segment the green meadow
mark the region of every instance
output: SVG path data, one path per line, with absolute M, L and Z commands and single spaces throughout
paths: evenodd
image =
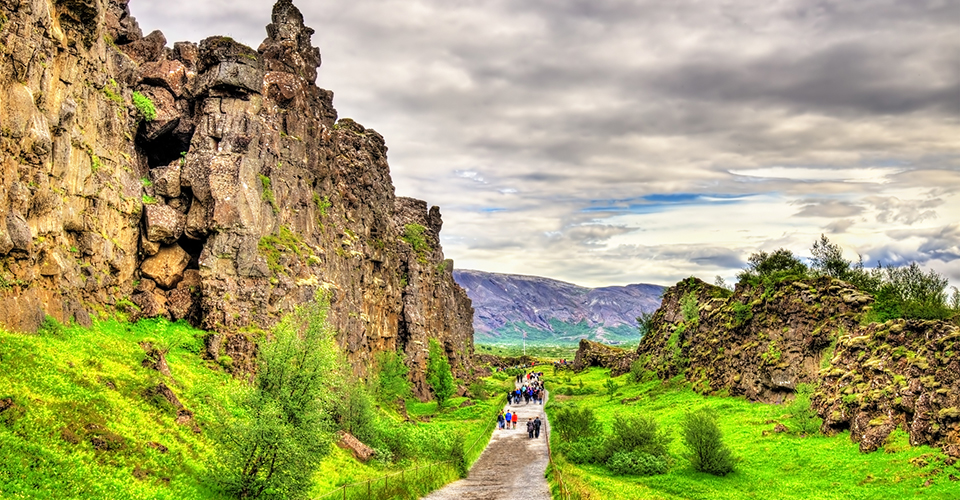
M 939 449 L 923 446 L 911 447 L 905 432 L 896 431 L 883 449 L 863 455 L 847 433 L 830 436 L 771 432 L 778 422 L 790 427 L 794 416 L 788 412 L 791 407 L 749 402 L 741 398 L 699 395 L 680 379 L 631 382 L 629 374 L 613 379 L 618 385 L 611 396 L 608 388 L 609 370 L 594 368 L 579 374 L 563 371 L 548 379 L 547 386 L 551 393 L 547 411 L 552 418 L 562 406 L 590 407 L 607 429 L 617 413 L 650 415 L 673 435 L 670 451 L 672 464 L 667 474 L 650 476 L 615 476 L 603 465 L 574 465 L 555 452 L 562 478 L 574 498 L 639 500 L 722 499 L 875 499 L 880 500 L 914 498 L 960 499 L 960 472 Z M 685 413 L 705 406 L 716 411 L 725 442 L 738 459 L 735 472 L 720 477 L 694 471 L 684 456 L 685 450 L 679 435 L 679 424 Z M 555 494 L 558 490 L 556 474 L 550 474 Z M 553 432 L 550 445 L 556 450 L 558 438 Z
M 243 382 L 230 376 L 218 362 L 202 358 L 204 332 L 184 324 L 150 319 L 133 324 L 108 319 L 88 328 L 48 324 L 39 334 L 27 335 L 0 331 L 0 459 L 0 499 L 227 499 L 218 489 L 210 468 L 220 452 L 214 434 L 222 416 L 236 410 L 235 394 L 243 389 Z M 485 396 L 500 393 L 506 382 L 491 379 L 472 386 L 475 398 L 453 397 L 441 411 L 435 402 L 423 403 L 411 397 L 404 402 L 410 421 L 402 419 L 399 407 L 372 399 L 367 425 L 384 438 L 382 458 L 363 464 L 345 450 L 332 446 L 313 479 L 309 498 L 315 498 L 348 484 L 378 479 L 385 475 L 446 458 L 438 454 L 436 445 L 461 438 L 466 446 L 479 441 L 467 454 L 468 463 L 476 459 L 490 434 L 499 399 Z M 171 377 L 143 366 L 145 341 L 166 350 Z M 162 381 L 194 415 L 190 423 L 176 424 L 177 409 L 154 390 Z M 434 488 L 457 477 L 451 466 L 441 466 L 427 486 Z

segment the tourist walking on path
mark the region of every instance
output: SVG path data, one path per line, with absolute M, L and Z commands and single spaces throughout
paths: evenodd
M 498 413 L 497 420 L 498 429 L 502 430 L 504 428 L 505 418 L 504 411 L 502 410 Z
M 512 428 L 515 429 L 516 429 L 518 421 L 518 417 L 517 413 L 514 413 L 512 416 Z
M 539 438 L 542 422 L 539 417 L 538 415 L 533 422 L 534 431 L 534 435 L 533 437 L 538 439 Z

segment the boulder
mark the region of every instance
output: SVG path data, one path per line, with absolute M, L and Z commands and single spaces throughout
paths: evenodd
M 142 65 L 148 62 L 159 60 L 166 45 L 166 38 L 159 30 L 155 30 L 145 37 L 127 44 L 120 46 L 121 50 L 136 63 Z
M 183 63 L 177 60 L 164 60 L 146 63 L 139 68 L 139 77 L 140 83 L 153 86 L 163 87 L 171 92 L 177 98 L 183 96 L 187 82 L 187 68 Z
M 374 450 L 363 443 L 351 434 L 341 430 L 337 432 L 337 433 L 340 438 L 337 442 L 337 444 L 340 448 L 351 451 L 355 458 L 363 462 L 369 461 L 374 456 Z
M 150 169 L 150 175 L 151 181 L 157 195 L 169 198 L 178 198 L 181 194 L 181 163 L 179 159 L 165 167 Z
M 153 242 L 164 244 L 171 244 L 177 241 L 183 233 L 186 222 L 186 217 L 181 213 L 166 205 L 154 204 L 147 204 L 145 209 L 146 239 Z
M 178 245 L 175 244 L 170 246 L 162 247 L 157 254 L 145 260 L 140 267 L 142 274 L 154 280 L 159 287 L 165 289 L 170 289 L 177 285 L 183 278 L 184 271 L 189 263 L 190 259 L 190 255 Z
M 152 102 L 156 111 L 156 118 L 146 123 L 143 130 L 143 138 L 149 142 L 153 141 L 177 128 L 183 114 L 178 107 L 177 102 L 171 92 L 161 87 L 146 86 L 142 88 L 142 94 Z

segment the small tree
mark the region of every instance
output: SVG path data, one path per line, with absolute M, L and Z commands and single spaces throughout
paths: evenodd
M 378 364 L 375 391 L 378 398 L 385 403 L 392 403 L 399 399 L 408 398 L 411 392 L 410 383 L 407 377 L 409 369 L 403 362 L 401 355 L 396 352 L 386 351 L 378 354 L 377 358 Z
M 430 385 L 438 402 L 439 408 L 442 408 L 447 400 L 453 395 L 456 389 L 452 372 L 449 362 L 442 348 L 436 339 L 430 339 L 429 343 L 428 366 L 426 376 L 427 383 Z
M 701 409 L 694 412 L 688 412 L 684 417 L 681 423 L 681 431 L 683 442 L 687 450 L 686 458 L 690 461 L 695 470 L 715 475 L 722 476 L 734 471 L 736 461 L 729 449 L 722 441 L 722 434 L 717 423 L 717 417 L 715 413 L 707 409 Z
M 778 280 L 789 277 L 805 277 L 808 268 L 789 250 L 781 248 L 771 253 L 763 251 L 752 254 L 748 260 L 748 268 L 738 273 L 738 280 L 742 281 L 754 278 Z
M 811 249 L 812 256 L 811 266 L 817 274 L 833 277 L 839 279 L 846 279 L 850 273 L 851 262 L 843 258 L 843 253 L 842 248 L 838 245 L 830 242 L 828 238 L 822 234 L 820 240 L 816 241 Z
M 299 308 L 273 328 L 273 338 L 259 344 L 258 372 L 252 386 L 238 394 L 238 411 L 226 418 L 217 437 L 220 447 L 214 469 L 216 479 L 228 494 L 240 499 L 269 498 L 305 498 L 320 460 L 328 451 L 332 438 L 332 421 L 330 409 L 333 401 L 332 390 L 338 385 L 340 364 L 332 329 L 326 321 L 328 306 L 319 296 L 315 301 Z

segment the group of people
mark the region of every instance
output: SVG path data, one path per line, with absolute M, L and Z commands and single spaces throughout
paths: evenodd
M 498 427 L 500 430 L 509 429 L 516 429 L 519 419 L 517 413 L 510 410 L 511 409 L 506 409 L 506 411 L 502 410 L 499 413 L 497 419 L 498 423 Z M 527 432 L 530 439 L 539 438 L 542 422 L 538 416 L 534 418 L 528 418 L 526 425 Z
M 519 404 L 522 399 L 527 405 L 532 400 L 539 404 L 543 404 L 544 387 L 541 379 L 543 372 L 526 372 L 517 375 L 515 380 L 516 386 L 515 390 L 507 392 L 507 408 L 499 412 L 497 419 L 499 429 L 516 429 L 519 418 L 516 412 L 509 408 L 509 405 Z M 541 427 L 543 423 L 538 416 L 534 418 L 528 418 L 526 425 L 529 439 L 539 438 Z
M 522 399 L 527 405 L 532 400 L 539 404 L 543 404 L 543 393 L 544 389 L 543 384 L 540 378 L 543 374 L 542 372 L 531 372 L 521 375 L 517 375 L 516 382 L 518 386 L 515 390 L 507 393 L 507 404 L 519 404 Z

